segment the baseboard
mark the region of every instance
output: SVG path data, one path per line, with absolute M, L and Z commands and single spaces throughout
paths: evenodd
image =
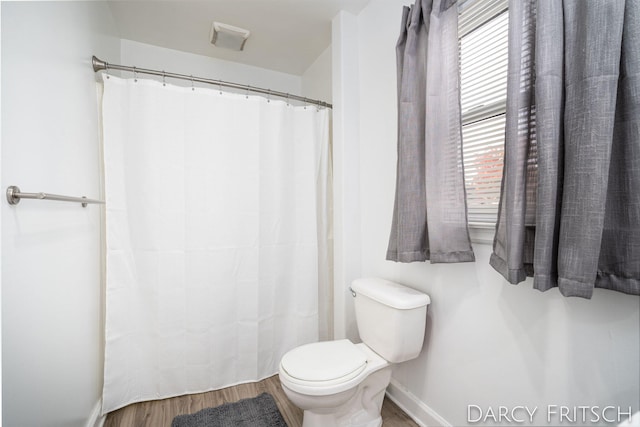
M 386 395 L 396 404 L 421 427 L 451 427 L 453 426 L 449 423 L 426 404 L 420 400 L 408 390 L 393 379 L 386 390 Z
M 100 398 L 95 404 L 91 414 L 84 427 L 103 427 L 105 420 L 106 420 L 106 416 L 101 415 L 102 405 L 102 399 Z

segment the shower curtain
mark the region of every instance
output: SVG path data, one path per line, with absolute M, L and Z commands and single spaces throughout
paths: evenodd
M 260 97 L 225 93 L 218 90 L 175 86 L 144 79 L 125 79 L 109 76 L 104 79 L 103 126 L 106 215 L 106 310 L 103 414 L 134 402 L 217 389 L 235 384 L 260 380 L 277 372 L 281 356 L 290 348 L 328 336 L 327 326 L 328 260 L 329 210 L 327 193 L 329 176 L 328 110 L 314 107 L 300 107 Z

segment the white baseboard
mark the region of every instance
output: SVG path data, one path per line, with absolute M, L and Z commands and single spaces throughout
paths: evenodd
M 386 395 L 395 403 L 410 417 L 421 427 L 451 427 L 453 426 L 404 387 L 398 383 L 392 378 L 390 383 L 386 391 Z
M 101 415 L 102 405 L 102 399 L 100 398 L 95 404 L 91 414 L 84 427 L 103 427 L 106 417 L 105 415 Z

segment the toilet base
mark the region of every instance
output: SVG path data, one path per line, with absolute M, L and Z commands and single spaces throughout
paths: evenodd
M 349 424 L 348 421 L 344 422 L 339 419 L 337 420 L 331 415 L 314 414 L 305 412 L 302 427 L 321 427 L 319 426 L 333 427 L 337 426 L 342 427 L 382 427 L 382 417 L 378 416 L 377 418 L 364 423 L 356 424 Z
M 357 387 L 354 393 L 350 389 L 348 394 L 353 393 L 347 400 L 337 399 L 343 401 L 336 406 L 318 404 L 318 406 L 312 405 L 298 405 L 304 409 L 303 427 L 380 427 L 382 423 L 381 410 L 385 392 L 391 377 L 391 367 L 388 366 L 371 374 L 361 383 Z M 294 403 L 296 402 L 295 392 L 285 388 L 285 392 Z

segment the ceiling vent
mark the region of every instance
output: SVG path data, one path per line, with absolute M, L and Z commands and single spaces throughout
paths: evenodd
M 211 43 L 218 47 L 238 51 L 242 51 L 247 40 L 250 35 L 250 31 L 241 28 L 218 22 L 213 22 L 211 33 Z

